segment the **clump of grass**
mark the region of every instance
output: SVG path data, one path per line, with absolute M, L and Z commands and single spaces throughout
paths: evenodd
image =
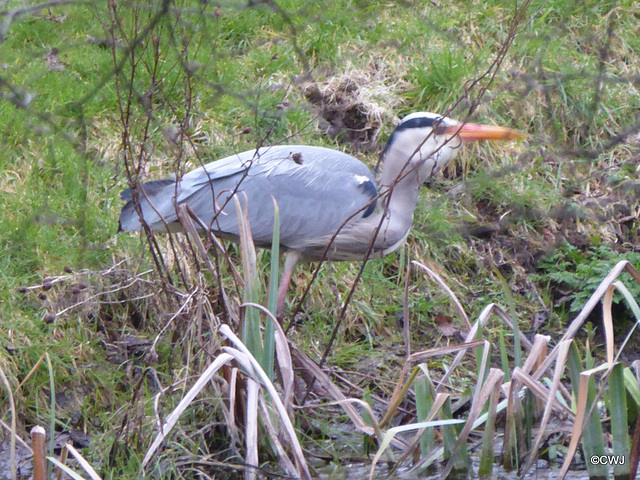
M 435 104 L 445 105 L 453 103 L 464 90 L 465 83 L 471 74 L 471 65 L 460 51 L 446 50 L 431 54 L 428 60 L 429 64 L 426 68 L 423 64 L 412 66 L 410 76 L 410 84 L 415 85 L 411 94 L 412 100 L 418 104 Z

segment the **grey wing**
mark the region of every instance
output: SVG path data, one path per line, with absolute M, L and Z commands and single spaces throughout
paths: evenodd
M 269 246 L 272 240 L 274 217 L 273 199 L 278 203 L 280 222 L 280 242 L 283 246 L 301 251 L 314 250 L 326 245 L 330 239 L 350 217 L 356 219 L 369 217 L 375 208 L 376 190 L 373 174 L 363 163 L 346 154 L 321 147 L 297 146 L 276 146 L 248 152 L 216 162 L 185 175 L 178 185 L 178 203 L 188 205 L 213 230 L 232 238 L 239 235 L 236 201 L 231 196 L 236 195 L 242 207 L 248 209 L 248 218 L 254 242 L 260 246 Z M 170 208 L 162 211 L 165 221 L 170 224 L 176 220 L 172 200 Z M 162 206 L 166 207 L 171 194 L 166 191 Z

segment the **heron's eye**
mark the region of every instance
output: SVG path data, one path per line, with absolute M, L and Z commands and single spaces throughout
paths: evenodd
M 447 133 L 447 126 L 443 124 L 445 123 L 440 122 L 440 123 L 436 125 L 433 127 L 433 131 L 434 135 L 443 135 Z

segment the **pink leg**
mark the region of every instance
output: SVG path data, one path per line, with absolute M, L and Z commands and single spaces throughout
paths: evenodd
M 277 295 L 277 318 L 282 320 L 284 311 L 284 306 L 289 285 L 294 268 L 300 257 L 300 253 L 295 251 L 289 251 L 285 256 L 284 270 L 278 290 Z

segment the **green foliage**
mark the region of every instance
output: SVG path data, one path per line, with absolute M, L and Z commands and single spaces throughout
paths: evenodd
M 604 396 L 611 419 L 611 432 L 613 447 L 613 454 L 625 458 L 624 464 L 620 465 L 614 465 L 614 476 L 617 478 L 622 478 L 629 475 L 630 444 L 627 399 L 627 389 L 625 385 L 624 373 L 624 369 L 623 365 L 619 363 L 613 369 L 609 378 L 609 394 Z M 637 380 L 634 385 L 637 387 Z
M 422 374 L 416 378 L 414 387 L 415 391 L 416 411 L 417 420 L 420 422 L 426 421 L 426 419 L 433 406 L 435 393 L 435 388 L 431 380 L 428 375 L 428 371 L 425 366 L 421 366 Z M 435 445 L 435 434 L 434 429 L 427 429 L 422 435 L 420 439 L 420 445 L 421 455 L 425 457 L 431 452 Z
M 543 273 L 532 276 L 533 280 L 551 282 L 554 288 L 571 291 L 570 312 L 577 312 L 582 308 L 595 289 L 619 261 L 627 259 L 636 269 L 640 268 L 640 252 L 629 252 L 619 253 L 614 251 L 606 242 L 581 249 L 565 242 L 560 248 L 540 260 L 538 266 Z M 621 279 L 629 289 L 635 298 L 640 297 L 640 287 L 626 272 L 622 274 Z M 623 296 L 616 292 L 612 301 L 617 304 L 623 301 Z
M 467 62 L 462 53 L 448 51 L 433 53 L 429 58 L 429 65 L 426 69 L 423 64 L 412 66 L 410 72 L 410 82 L 416 85 L 415 90 L 412 94 L 414 102 L 420 104 L 430 104 L 437 100 L 450 101 L 463 90 L 464 84 L 470 73 L 469 68 L 471 64 Z

